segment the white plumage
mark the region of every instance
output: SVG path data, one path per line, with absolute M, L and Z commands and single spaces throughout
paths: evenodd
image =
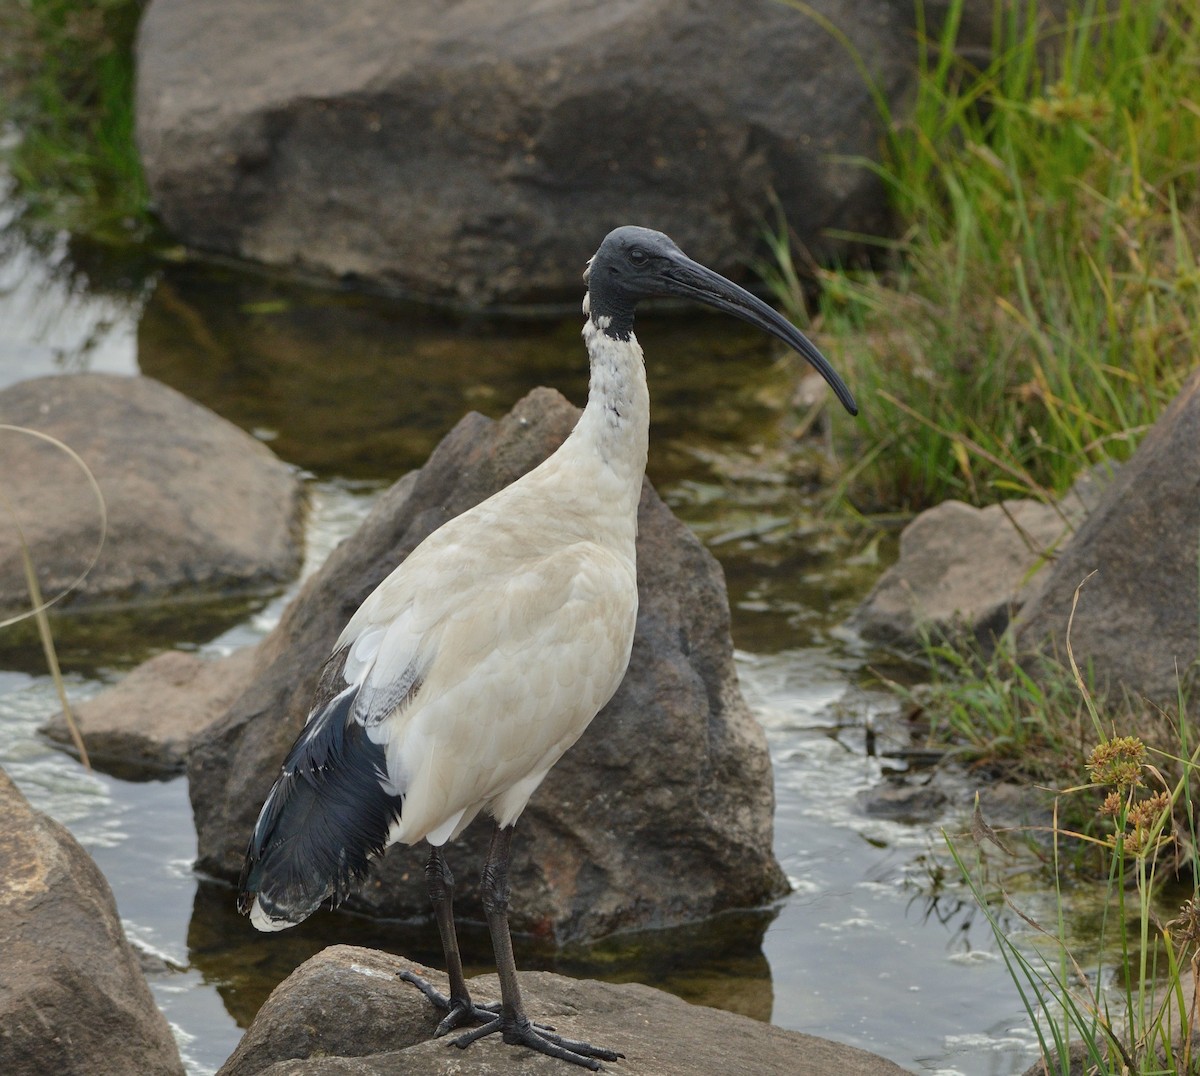
M 371 594 L 345 626 L 323 673 L 317 700 L 260 814 L 243 871 L 239 904 L 259 929 L 274 930 L 301 921 L 327 898 L 341 899 L 374 856 L 392 843 L 430 843 L 429 888 L 446 952 L 451 991 L 448 999 L 414 976 L 407 976 L 448 1013 L 438 1033 L 468 1023 L 484 1024 L 454 1041 L 463 1046 L 489 1033 L 591 1068 L 619 1055 L 582 1043 L 570 1043 L 530 1024 L 521 1007 L 507 927 L 507 863 L 512 827 L 544 777 L 616 691 L 629 661 L 637 615 L 636 520 L 647 453 L 649 402 L 642 353 L 632 330 L 634 306 L 646 294 L 679 294 L 725 309 L 774 333 L 816 364 L 851 412 L 854 402 L 840 380 L 805 337 L 754 297 L 684 256 L 666 236 L 643 229 L 623 228 L 610 233 L 589 265 L 584 336 L 591 363 L 589 398 L 580 421 L 562 446 L 540 466 L 430 535 Z M 502 980 L 499 1012 L 474 1006 L 465 987 L 452 920 L 452 878 L 440 849 L 483 811 L 495 817 L 496 830 L 482 889 Z

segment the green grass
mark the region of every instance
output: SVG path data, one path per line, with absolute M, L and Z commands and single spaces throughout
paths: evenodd
M 952 53 L 961 3 L 953 3 L 939 41 L 919 33 L 920 73 L 912 112 L 894 116 L 876 95 L 889 134 L 883 163 L 860 162 L 882 177 L 901 227 L 899 239 L 872 240 L 881 256 L 875 272 L 820 270 L 819 328 L 862 405 L 850 494 L 862 506 L 919 509 L 953 496 L 981 505 L 1017 493 L 1049 498 L 1093 462 L 1127 457 L 1197 363 L 1193 328 L 1200 323 L 1200 215 L 1200 21 L 1190 0 L 1115 0 L 1110 5 L 1069 0 L 1066 23 L 1050 30 L 1037 24 L 1034 3 L 996 14 L 994 60 L 983 70 L 970 69 Z M 805 315 L 785 230 L 775 235 L 775 288 L 795 317 Z
M 1177 727 L 1174 751 L 1148 749 L 1138 736 L 1101 735 L 1088 758 L 1086 782 L 1061 792 L 1056 799 L 1049 844 L 1057 901 L 1056 921 L 1042 924 L 1023 911 L 1004 887 L 1004 870 L 993 870 L 990 861 L 1009 849 L 982 818 L 977 801 L 972 828 L 973 855 L 961 839 L 946 837 L 953 859 L 994 932 L 996 943 L 1038 1036 L 1048 1073 L 1070 1074 L 1069 1043 L 1081 1044 L 1087 1072 L 1125 1076 L 1200 1072 L 1200 1059 L 1192 1038 L 1200 1028 L 1189 975 L 1200 967 L 1200 900 L 1194 879 L 1200 877 L 1194 787 L 1199 752 L 1184 725 Z M 1095 944 L 1097 966 L 1086 969 L 1066 945 L 1066 843 L 1090 845 L 1107 864 L 1105 910 Z M 1062 810 L 1089 815 L 1098 822 L 1087 834 L 1059 823 Z M 1021 939 L 1000 916 L 1005 907 L 1024 922 Z M 1191 896 L 1181 900 L 1176 883 L 1181 871 L 1192 879 Z M 1087 698 L 1088 710 L 1097 721 L 1098 712 Z
M 976 643 L 925 638 L 922 653 L 928 679 L 912 687 L 890 683 L 911 719 L 918 720 L 930 747 L 949 751 L 960 760 L 995 771 L 1007 771 L 1023 779 L 1055 783 L 1064 769 L 1080 766 L 1085 750 L 1085 710 L 1069 668 L 1047 657 L 1018 654 L 1010 631 L 986 655 Z
M 1066 663 L 1015 654 L 1010 633 L 987 655 L 946 644 L 929 644 L 930 683 L 901 692 L 918 705 L 933 744 L 948 745 L 974 763 L 1000 764 L 1019 777 L 1061 788 L 1053 797 L 1052 823 L 1029 832 L 1030 845 L 1041 849 L 1057 902 L 1053 922 L 1037 922 L 1006 889 L 1007 863 L 995 869 L 992 862 L 1010 850 L 982 817 L 978 801 L 970 830 L 974 850 L 961 838 L 945 837 L 955 864 L 994 932 L 996 944 L 1037 1034 L 1048 1072 L 1070 1076 L 1069 1044 L 1075 1043 L 1088 1072 L 1126 1076 L 1200 1072 L 1200 1056 L 1191 1039 L 1200 1029 L 1200 1014 L 1193 1009 L 1194 976 L 1200 969 L 1200 850 L 1195 796 L 1200 747 L 1190 726 L 1189 701 L 1181 687 L 1172 708 L 1157 707 L 1129 697 L 1096 698 L 1075 661 L 1070 641 L 1074 605 L 1067 623 Z M 1088 939 L 1095 966 L 1088 966 L 1068 946 L 1067 907 L 1080 879 L 1101 879 L 1104 897 L 1098 937 Z
M 0 122 L 21 134 L 2 153 L 29 223 L 50 230 L 65 229 L 73 234 L 112 243 L 143 239 L 151 229 L 147 191 L 135 145 L 133 99 L 134 68 L 132 46 L 144 0 L 29 0 L 23 2 L 0 2 Z

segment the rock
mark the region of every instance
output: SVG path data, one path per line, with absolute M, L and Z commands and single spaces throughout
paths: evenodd
M 772 853 L 773 785 L 765 738 L 740 695 L 732 659 L 728 606 L 719 565 L 646 484 L 639 512 L 638 568 L 641 605 L 629 672 L 613 700 L 550 774 L 518 825 L 511 867 L 514 928 L 569 941 L 594 938 L 614 931 L 686 922 L 729 908 L 758 906 L 787 890 L 784 877 Z M 470 414 L 446 437 L 421 470 L 405 477 L 383 496 L 358 532 L 340 546 L 285 611 L 276 630 L 260 646 L 250 687 L 188 757 L 189 786 L 197 825 L 200 869 L 221 877 L 236 877 L 259 808 L 304 718 L 319 670 L 341 628 L 370 590 L 430 531 L 512 480 L 556 449 L 580 413 L 551 389 L 529 393 L 500 423 Z M 374 869 L 353 906 L 384 916 L 428 914 L 422 851 L 395 847 Z M 477 916 L 478 880 L 491 828 L 480 820 L 448 852 L 459 882 L 456 910 Z
M 0 1070 L 7 1076 L 72 1076 L 146 1076 L 150 1074 L 181 1074 L 184 1070 L 167 1021 L 155 1005 L 134 951 L 125 940 L 109 886 L 89 856 L 63 827 L 31 807 L 5 773 L 0 770 Z
M 226 711 L 244 690 L 253 667 L 253 648 L 246 648 L 224 658 L 210 660 L 189 652 L 167 651 L 143 663 L 113 687 L 75 707 L 74 714 L 92 763 L 134 778 L 184 770 L 189 747 Z M 72 743 L 65 716 L 60 712 L 41 730 L 52 739 L 68 745 Z
M 1055 561 L 1039 594 L 1025 606 L 1015 626 L 1021 650 L 1054 648 L 1065 661 L 1066 628 L 1075 590 L 1093 570 L 1097 572 L 1081 590 L 1071 636 L 1075 657 L 1081 668 L 1092 667 L 1100 686 L 1122 687 L 1161 703 L 1175 704 L 1179 679 L 1193 673 L 1200 649 L 1197 539 L 1200 534 L 1200 373 L 1195 373 L 1144 439 L 1132 458 L 1123 465 L 1069 545 Z
M 355 1073 L 489 1074 L 564 1072 L 563 1063 L 488 1037 L 463 1051 L 430 1036 L 437 1021 L 434 1010 L 414 987 L 395 978 L 400 970 L 415 968 L 445 991 L 445 978 L 390 954 L 349 946 L 334 946 L 307 961 L 273 992 L 218 1076 Z M 626 1056 L 605 1068 L 613 1074 L 668 1076 L 719 1073 L 748 1073 L 785 1076 L 900 1076 L 899 1066 L 858 1049 L 755 1021 L 737 1014 L 689 1004 L 673 996 L 642 985 L 573 980 L 553 973 L 518 973 L 522 994 L 531 1019 L 553 1025 L 559 1034 L 605 1046 Z M 480 1001 L 498 998 L 497 976 L 483 975 L 469 981 L 473 994 Z
M 72 448 L 90 467 L 104 496 L 107 520 L 101 556 L 82 584 L 55 608 L 70 609 L 275 589 L 295 575 L 301 564 L 302 489 L 297 474 L 253 437 L 162 384 L 146 378 L 74 373 L 30 380 L 0 391 L 0 421 L 52 435 Z M 47 600 L 69 585 L 92 560 L 100 533 L 99 509 L 93 490 L 76 464 L 58 449 L 31 435 L 0 431 L 6 496 L 11 499 L 37 568 L 43 596 Z M 27 609 L 29 602 L 17 529 L 0 526 L 0 617 Z
M 910 824 L 928 825 L 935 821 L 949 802 L 949 798 L 943 790 L 930 784 L 914 784 L 902 779 L 890 779 L 858 792 L 856 798 L 863 812 L 869 816 Z
M 1108 1049 L 1104 1043 L 1096 1043 L 1090 1047 L 1081 1041 L 1074 1041 L 1069 1044 L 1066 1060 L 1067 1064 L 1063 1065 L 1064 1060 L 1057 1051 L 1051 1050 L 1048 1057 L 1041 1058 L 1024 1071 L 1022 1076 L 1044 1076 L 1047 1072 L 1064 1073 L 1068 1076 L 1088 1076 L 1095 1071 L 1094 1058 L 1105 1058 Z
M 984 649 L 990 649 L 1023 601 L 1030 578 L 1053 549 L 1068 537 L 1075 512 L 1029 500 L 1010 501 L 980 509 L 952 499 L 919 514 L 901 533 L 899 559 L 882 576 L 851 618 L 851 625 L 867 640 L 902 650 L 920 650 L 923 633 L 935 639 L 976 639 Z
M 390 0 L 353 0 L 333 6 L 313 0 L 154 0 L 144 15 L 138 40 L 137 137 L 147 178 L 162 220 L 189 245 L 272 264 L 370 280 L 407 291 L 477 305 L 576 298 L 583 262 L 611 227 L 634 222 L 667 231 L 694 257 L 726 274 L 760 255 L 761 224 L 779 205 L 806 251 L 821 259 L 846 247 L 830 233 L 884 234 L 889 215 L 881 182 L 857 161 L 878 157 L 882 125 L 866 81 L 846 51 L 811 16 L 775 2 L 647 0 L 601 5 L 545 0 L 533 8 L 491 0 L 411 0 L 400 20 Z M 913 4 L 894 0 L 819 0 L 816 6 L 849 40 L 879 90 L 900 113 L 914 82 Z M 985 53 L 992 26 L 992 4 L 972 0 L 964 26 L 984 38 L 963 45 Z

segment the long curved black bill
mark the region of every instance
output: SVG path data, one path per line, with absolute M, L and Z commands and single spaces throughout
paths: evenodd
M 683 255 L 673 257 L 660 278 L 664 294 L 688 298 L 736 316 L 769 333 L 799 353 L 821 374 L 849 413 L 855 416 L 858 412 L 854 397 L 841 378 L 813 343 L 799 330 L 768 305 L 744 289 L 715 272 Z

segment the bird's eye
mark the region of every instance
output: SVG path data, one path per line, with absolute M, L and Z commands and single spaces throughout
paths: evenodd
M 649 259 L 645 251 L 639 248 L 634 248 L 629 251 L 628 256 L 630 262 L 634 265 L 639 267 L 645 265 Z

